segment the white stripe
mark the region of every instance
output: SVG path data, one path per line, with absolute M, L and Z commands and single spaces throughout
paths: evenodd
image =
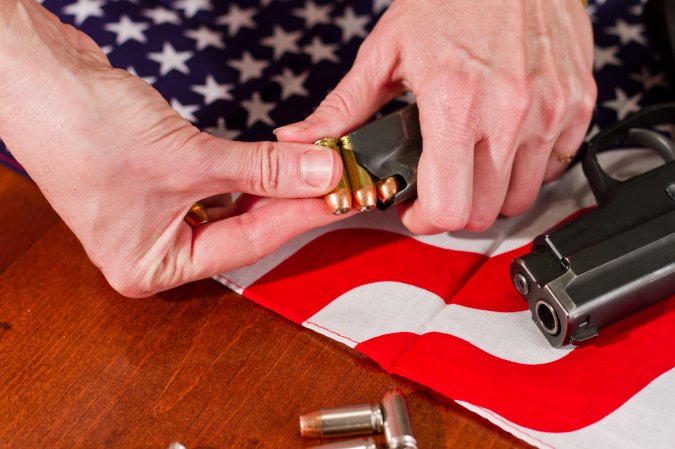
M 412 235 L 402 225 L 394 210 L 361 214 L 335 224 L 307 232 L 291 241 L 274 253 L 249 266 L 223 274 L 215 279 L 225 284 L 237 286 L 239 290 L 243 290 L 313 240 L 329 232 L 339 229 L 355 228 L 380 229 L 408 236 L 420 242 L 444 249 L 474 252 L 490 256 L 504 253 L 523 246 L 570 215 L 583 208 L 593 205 L 594 200 L 582 171 L 581 165 L 577 164 L 557 182 L 544 187 L 532 209 L 523 216 L 511 219 L 501 218 L 487 231 L 478 234 L 464 231 L 427 236 Z M 617 150 L 601 155 L 601 161 L 609 173 L 622 177 L 636 174 L 661 163 L 659 157 L 649 150 Z
M 671 369 L 654 380 L 620 407 L 599 421 L 576 431 L 555 433 L 538 431 L 514 424 L 489 410 L 463 401 L 456 401 L 461 405 L 485 418 L 519 438 L 537 447 L 544 449 L 556 448 L 575 449 L 602 448 L 623 449 L 647 448 L 652 449 L 671 449 L 675 447 L 675 369 Z
M 470 308 L 454 304 L 446 305 L 440 297 L 424 289 L 410 285 L 396 282 L 379 282 L 360 286 L 340 296 L 306 321 L 303 325 L 353 347 L 362 342 L 384 335 L 403 332 L 414 333 L 419 335 L 430 332 L 438 332 L 456 336 L 495 356 L 512 362 L 524 364 L 543 364 L 552 362 L 566 356 L 574 347 L 559 349 L 552 348 L 531 320 L 529 311 L 504 313 Z

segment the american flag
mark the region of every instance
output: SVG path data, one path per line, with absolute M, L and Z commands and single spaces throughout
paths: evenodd
M 675 296 L 603 330 L 590 345 L 552 349 L 531 321 L 526 305 L 509 282 L 508 265 L 513 258 L 527 251 L 532 238 L 594 203 L 580 166 L 575 163 L 560 181 L 545 187 L 533 209 L 520 218 L 501 220 L 481 235 L 462 232 L 417 237 L 404 230 L 394 212 L 365 214 L 303 235 L 252 266 L 219 276 L 218 280 L 283 316 L 369 355 L 386 370 L 427 385 L 539 448 L 675 448 Z M 304 119 L 350 68 L 359 46 L 391 0 L 118 0 L 43 0 L 43 5 L 98 41 L 114 66 L 129 70 L 153 85 L 181 115 L 209 133 L 225 138 L 252 141 L 273 139 L 272 128 Z M 595 32 L 595 73 L 599 89 L 596 122 L 591 134 L 645 106 L 674 99 L 664 69 L 650 46 L 640 20 L 641 0 L 596 0 L 587 7 Z M 610 173 L 636 174 L 657 163 L 649 151 L 623 149 L 604 154 L 602 163 Z M 19 169 L 3 147 L 0 160 Z M 405 98 L 388 106 L 389 110 L 402 106 Z

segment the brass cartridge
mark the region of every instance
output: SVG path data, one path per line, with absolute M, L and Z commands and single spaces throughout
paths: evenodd
M 352 190 L 353 200 L 358 211 L 368 211 L 374 208 L 377 203 L 377 194 L 375 184 L 371 176 L 368 171 L 357 163 L 350 137 L 347 135 L 340 138 L 341 150 L 343 162 L 349 181 Z
M 310 447 L 309 449 L 377 449 L 375 442 L 372 438 L 367 438 L 365 439 L 356 439 L 344 441 L 322 445 Z
M 339 183 L 333 190 L 324 196 L 324 199 L 329 208 L 334 215 L 341 215 L 349 212 L 352 207 L 352 196 L 347 174 L 345 170 Z M 340 156 L 340 150 L 337 139 L 331 138 L 322 138 L 313 143 L 317 145 L 326 147 L 334 151 Z
M 417 443 L 412 431 L 412 428 L 406 401 L 402 393 L 396 388 L 389 388 L 385 393 L 382 402 L 382 407 L 384 415 L 384 433 L 386 442 L 389 449 L 417 449 Z
M 394 201 L 395 197 L 398 192 L 399 188 L 399 184 L 397 178 L 393 176 L 383 179 L 379 180 L 376 184 L 377 193 L 378 199 L 382 206 L 387 206 Z
M 209 222 L 209 217 L 208 212 L 205 205 L 200 201 L 198 201 L 192 206 L 184 218 L 185 221 L 193 228 Z
M 384 424 L 382 410 L 380 406 L 375 404 L 360 404 L 324 409 L 300 416 L 300 428 L 302 437 L 325 438 L 340 437 L 362 435 L 377 433 L 382 432 Z

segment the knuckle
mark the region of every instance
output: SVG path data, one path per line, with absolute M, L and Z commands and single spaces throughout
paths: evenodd
M 545 94 L 543 104 L 543 111 L 544 131 L 548 134 L 554 133 L 558 131 L 568 112 L 569 106 L 569 98 L 562 86 L 558 84 L 559 85 L 553 85 Z
M 508 110 L 509 114 L 520 122 L 524 120 L 530 112 L 534 99 L 534 94 L 531 85 L 528 81 L 519 77 L 507 80 L 507 86 L 509 94 L 507 99 L 508 103 Z
M 350 102 L 346 93 L 346 88 L 342 87 L 341 88 L 337 88 L 331 91 L 320 104 L 319 109 L 332 115 L 349 115 L 349 108 Z
M 251 174 L 252 190 L 266 194 L 271 194 L 277 191 L 281 182 L 283 157 L 280 150 L 271 142 L 261 142 L 258 147 L 255 153 L 257 158 L 256 162 L 253 166 L 257 167 L 257 172 Z
M 469 217 L 468 211 L 458 208 L 454 208 L 440 202 L 434 202 L 426 208 L 423 208 L 425 217 L 433 227 L 447 231 L 451 231 L 463 229 L 466 225 Z

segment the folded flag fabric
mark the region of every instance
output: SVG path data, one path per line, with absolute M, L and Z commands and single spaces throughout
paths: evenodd
M 510 284 L 507 267 L 512 258 L 527 251 L 529 243 L 539 233 L 594 204 L 579 166 L 574 166 L 561 181 L 544 188 L 535 207 L 523 217 L 500 221 L 484 234 L 456 233 L 419 237 L 406 232 L 393 212 L 363 214 L 336 225 L 307 233 L 251 267 L 220 275 L 218 279 L 255 301 L 303 325 L 368 354 L 385 369 L 431 387 L 532 444 L 544 448 L 675 448 L 675 322 L 675 298 L 670 298 L 608 328 L 588 346 L 551 349 L 532 322 L 524 303 Z M 113 65 L 133 72 L 154 86 L 184 118 L 218 137 L 251 141 L 273 139 L 272 128 L 304 119 L 348 70 L 362 41 L 391 0 L 247 0 L 225 1 L 193 0 L 42 0 L 43 6 L 85 32 L 103 47 Z M 588 11 L 595 27 L 595 74 L 598 84 L 597 116 L 593 133 L 642 106 L 675 99 L 660 62 L 647 41 L 639 16 L 642 0 L 591 0 Z M 657 162 L 653 153 L 636 150 L 620 150 L 604 154 L 603 162 L 610 173 L 638 173 Z M 22 169 L 0 144 L 0 161 L 18 170 Z M 389 105 L 385 112 L 404 105 L 408 97 Z

